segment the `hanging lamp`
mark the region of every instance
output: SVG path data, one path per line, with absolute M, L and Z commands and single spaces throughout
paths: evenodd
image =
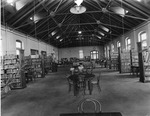
M 77 4 L 76 5 L 70 8 L 70 12 L 74 14 L 81 14 L 85 12 L 86 11 L 86 7 L 85 7 L 80 4 L 84 1 L 82 0 L 75 0 L 73 1 Z

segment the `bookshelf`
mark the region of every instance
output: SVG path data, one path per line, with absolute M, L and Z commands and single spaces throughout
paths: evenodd
M 7 93 L 9 90 L 14 89 L 25 88 L 26 86 L 24 73 L 23 64 L 23 56 L 21 56 L 22 54 L 19 55 L 19 56 L 12 54 L 8 55 L 4 55 L 1 61 L 1 89 L 2 93 Z M 21 50 L 20 52 L 22 52 Z
M 131 61 L 130 52 L 128 51 L 123 51 L 125 52 L 121 53 L 121 72 L 124 73 L 130 73 L 131 71 Z

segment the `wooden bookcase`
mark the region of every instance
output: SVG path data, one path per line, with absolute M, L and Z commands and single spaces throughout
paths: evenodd
M 24 74 L 23 63 L 23 58 L 22 53 L 20 53 L 20 55 L 18 56 L 13 54 L 7 55 L 4 56 L 2 61 L 1 62 L 2 65 L 1 70 L 1 80 L 2 84 L 1 89 L 3 92 L 9 92 L 5 89 L 7 88 L 8 90 L 11 89 L 16 89 L 25 88 L 26 86 L 25 78 Z M 23 51 L 19 51 L 21 52 Z
M 111 69 L 114 70 L 118 70 L 118 53 L 112 53 L 111 56 Z
M 131 56 L 130 58 L 130 52 L 128 51 L 123 52 L 121 54 L 121 58 L 120 56 L 121 60 L 121 72 L 124 73 L 130 73 L 131 71 L 131 58 L 130 60 Z

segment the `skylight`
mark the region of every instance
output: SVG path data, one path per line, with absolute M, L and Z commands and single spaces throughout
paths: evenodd
M 100 27 L 107 32 L 109 32 L 109 29 L 103 26 Z
M 99 31 L 98 32 L 99 34 L 103 36 L 105 35 L 105 34 Z
M 53 37 L 56 33 L 56 31 L 53 31 L 51 34 Z
M 78 34 L 81 34 L 82 32 L 83 31 L 78 31 Z
M 100 39 L 102 38 L 100 36 L 96 36 Z
M 62 40 L 64 39 L 60 39 L 60 43 Z
M 59 39 L 60 37 L 61 36 L 57 36 L 56 39 Z

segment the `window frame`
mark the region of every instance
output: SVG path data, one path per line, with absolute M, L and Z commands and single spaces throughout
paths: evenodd
M 117 48 L 121 47 L 121 45 L 120 41 L 117 41 Z
M 79 50 L 79 59 L 83 59 L 84 57 L 84 55 L 83 50 Z
M 95 60 L 99 58 L 99 51 L 97 50 L 92 50 L 90 53 L 90 55 L 91 59 Z
M 125 44 L 126 50 L 131 50 L 131 40 L 128 36 L 125 40 Z M 127 41 L 130 40 L 130 43 Z
M 142 48 L 147 48 L 148 44 L 147 46 L 147 35 L 146 31 L 141 31 L 140 33 L 139 31 L 138 38 L 138 42 L 141 42 L 142 46 Z M 142 39 L 143 36 L 141 35 L 145 34 L 146 36 L 146 38 L 144 39 Z M 142 45 L 145 43 L 146 43 L 146 46 Z
M 18 51 L 23 50 L 23 45 L 22 41 L 18 40 L 16 40 L 16 55 L 19 55 L 21 53 Z M 21 44 L 20 45 L 20 47 L 17 47 L 17 43 Z
M 115 48 L 114 44 L 111 44 L 111 52 L 114 52 L 114 48 Z
M 109 59 L 110 55 L 109 57 L 110 53 L 109 55 L 110 50 L 109 52 L 110 48 L 111 47 L 107 46 L 107 56 Z

